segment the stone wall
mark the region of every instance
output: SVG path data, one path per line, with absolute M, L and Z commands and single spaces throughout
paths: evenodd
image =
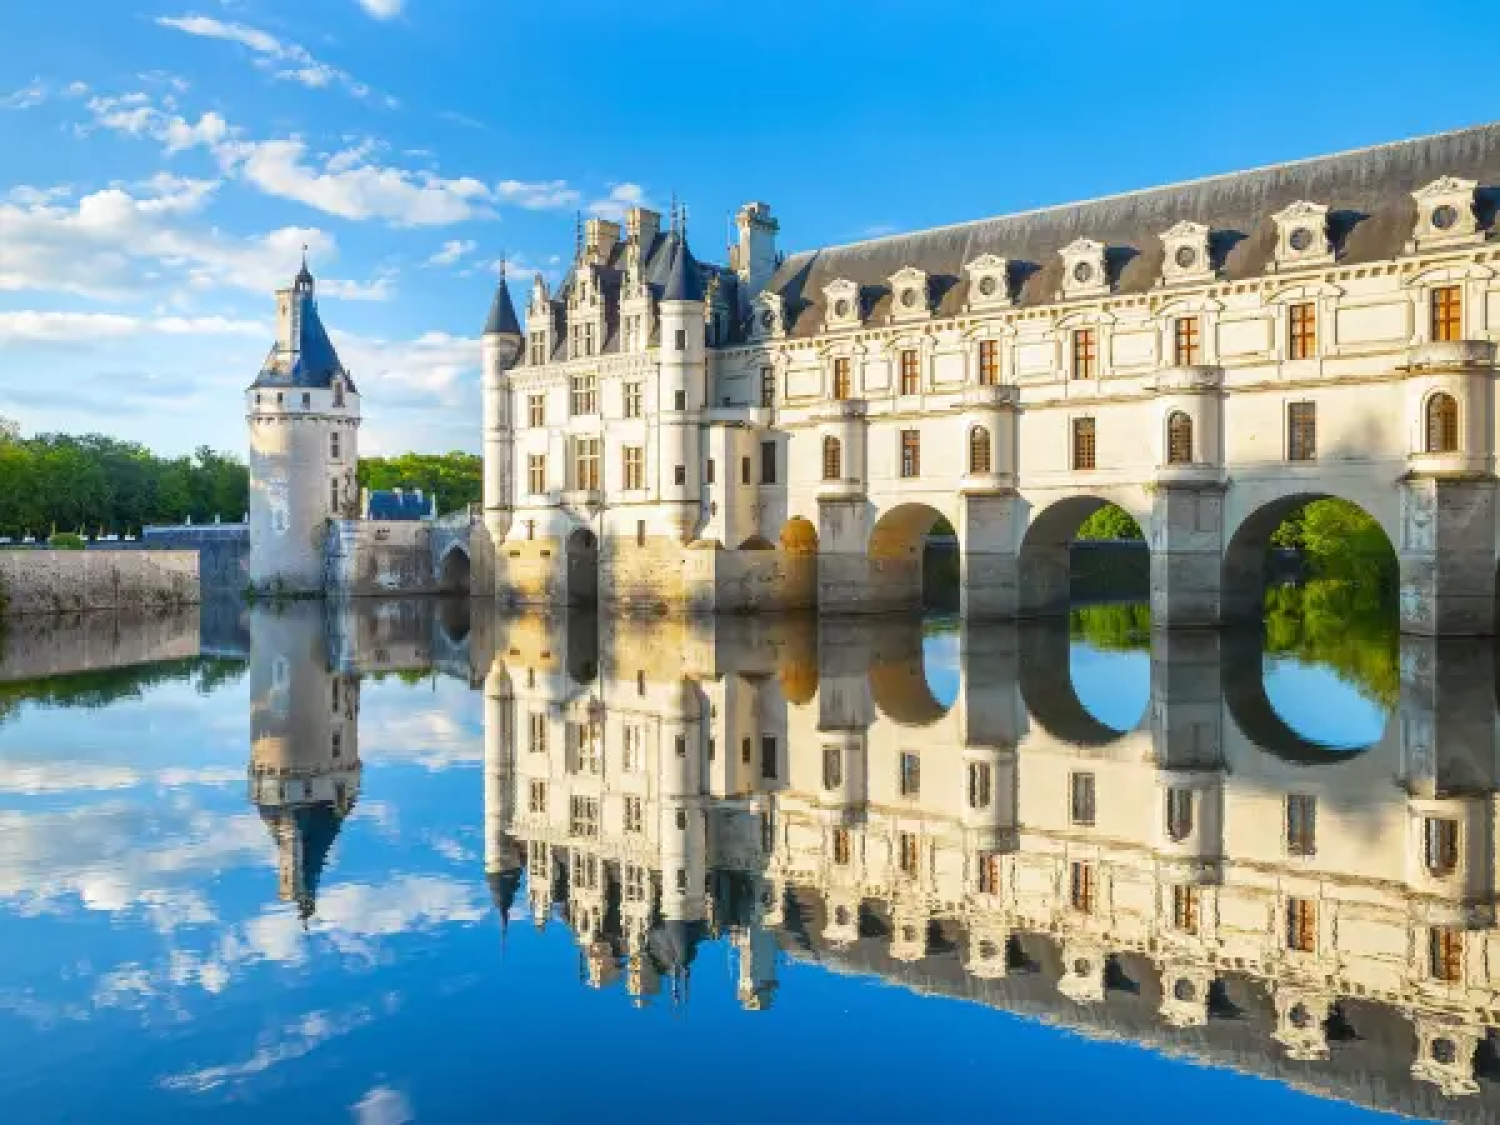
M 217 525 L 146 528 L 138 546 L 148 550 L 196 550 L 199 555 L 199 576 L 205 594 L 242 594 L 249 585 L 249 527 L 243 524 Z
M 430 524 L 417 521 L 343 520 L 335 522 L 329 540 L 327 562 L 327 588 L 348 596 L 370 596 L 437 593 L 437 583 L 433 565 Z
M 200 656 L 200 632 L 198 608 L 184 604 L 153 609 L 126 609 L 74 614 L 35 614 L 10 621 L 0 633 L 0 681 L 15 681 Z
M 0 591 L 4 598 L 4 613 L 9 616 L 44 613 L 63 613 L 107 609 L 144 609 L 197 604 L 200 600 L 199 553 L 190 551 L 100 550 L 74 551 L 32 550 L 0 550 Z

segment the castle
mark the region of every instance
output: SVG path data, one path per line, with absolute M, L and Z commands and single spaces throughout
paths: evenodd
M 1377 519 L 1400 556 L 1402 628 L 1425 635 L 1493 632 L 1497 552 L 1494 388 L 1500 332 L 1500 125 L 1494 125 L 1037 211 L 785 256 L 777 249 L 778 222 L 763 202 L 741 207 L 727 266 L 695 259 L 684 222 L 636 206 L 619 223 L 595 218 L 583 225 L 567 276 L 553 289 L 538 276 L 527 299 L 524 330 L 503 277 L 483 335 L 486 562 L 475 561 L 477 590 L 517 602 L 725 611 L 810 607 L 840 613 L 910 608 L 921 600 L 923 542 L 941 520 L 958 532 L 963 610 L 974 619 L 1058 613 L 1067 607 L 1069 544 L 1083 520 L 1111 502 L 1148 530 L 1153 623 L 1171 628 L 1259 616 L 1267 541 L 1286 516 L 1321 495 L 1349 499 Z

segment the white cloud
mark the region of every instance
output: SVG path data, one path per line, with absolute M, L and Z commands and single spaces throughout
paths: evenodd
M 270 33 L 248 26 L 199 15 L 172 17 L 157 17 L 157 24 L 192 36 L 234 43 L 251 52 L 258 66 L 271 72 L 276 79 L 295 81 L 316 90 L 339 84 L 359 99 L 372 97 L 376 92 L 346 72 L 316 59 L 310 52 L 297 43 L 280 39 Z M 388 104 L 395 105 L 394 99 L 383 98 Z
M 348 1034 L 371 1023 L 377 1014 L 368 1007 L 358 1006 L 340 1015 L 316 1011 L 265 1037 L 249 1058 L 242 1062 L 204 1068 L 165 1077 L 159 1083 L 163 1088 L 199 1094 L 258 1075 L 281 1063 L 304 1057 L 328 1041 Z M 393 1000 L 387 997 L 387 1007 L 393 1006 Z
M 168 768 L 154 773 L 126 766 L 80 761 L 49 760 L 28 762 L 16 760 L 0 762 L 0 793 L 34 795 L 58 793 L 116 791 L 148 786 L 175 787 L 191 785 L 208 785 L 243 784 L 247 775 L 244 768 L 216 767 Z M 0 328 L 0 342 L 5 338 Z
M 404 0 L 357 0 L 364 11 L 372 17 L 379 20 L 389 20 L 401 14 L 404 6 Z
M 649 207 L 644 190 L 638 183 L 622 182 L 612 186 L 607 196 L 592 202 L 587 206 L 590 213 L 599 217 L 617 220 L 622 219 L 629 208 L 636 207 Z
M 571 188 L 562 180 L 531 182 L 504 180 L 494 186 L 497 199 L 528 209 L 548 209 L 566 207 L 576 204 L 581 197 L 579 192 Z
M 473 253 L 477 248 L 477 243 L 471 240 L 451 240 L 444 243 L 442 247 L 428 259 L 426 265 L 433 267 L 443 267 L 455 265 L 462 259 Z
M 0 98 L 0 109 L 22 110 L 35 107 L 43 103 L 46 99 L 48 91 L 39 78 L 28 85 L 10 94 Z

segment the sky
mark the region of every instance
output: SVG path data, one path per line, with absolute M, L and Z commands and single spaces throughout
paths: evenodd
M 320 282 L 320 308 L 364 396 L 363 453 L 479 449 L 478 338 L 502 256 L 515 276 L 562 276 L 578 213 L 616 217 L 636 202 L 665 210 L 674 194 L 686 203 L 695 253 L 722 261 L 729 215 L 749 199 L 771 204 L 788 252 L 1192 178 L 1478 124 L 1500 107 L 1500 78 L 1484 35 L 1489 7 L 1463 0 L 1422 18 L 1388 0 L 1316 8 L 1273 0 L 1248 8 L 1213 5 L 977 2 L 932 10 L 880 0 L 739 4 L 716 1 L 518 3 L 513 0 L 8 0 L 0 9 L 0 412 L 26 431 L 102 431 L 173 455 L 205 443 L 239 453 L 245 446 L 241 396 L 271 345 L 272 292 L 295 273 L 304 244 Z

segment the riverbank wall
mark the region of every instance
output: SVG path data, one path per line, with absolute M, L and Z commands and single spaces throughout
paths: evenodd
M 0 551 L 0 613 L 7 617 L 107 610 L 142 610 L 199 604 L 200 598 L 199 554 L 195 551 L 97 550 L 78 551 L 58 550 L 26 550 Z

